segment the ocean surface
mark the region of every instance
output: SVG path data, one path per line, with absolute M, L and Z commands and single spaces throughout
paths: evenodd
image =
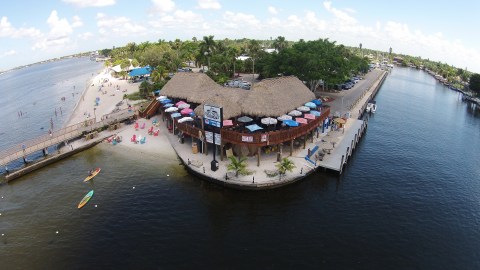
M 444 87 L 425 72 L 410 69 L 394 68 L 377 95 L 378 112 L 369 119 L 368 129 L 341 176 L 318 172 L 298 183 L 275 190 L 253 192 L 232 190 L 204 182 L 188 174 L 175 157 L 158 155 L 153 157 L 140 153 L 126 153 L 119 147 L 102 144 L 0 187 L 0 269 L 319 269 L 480 269 L 480 113 L 462 101 L 460 95 Z M 18 100 L 30 106 L 28 116 L 36 109 L 51 117 L 53 107 L 62 95 L 68 95 L 69 91 L 46 99 L 30 90 L 16 95 L 30 101 Z M 90 183 L 82 183 L 87 171 L 94 167 L 102 167 L 102 172 Z M 79 210 L 75 206 L 90 189 L 95 189 L 95 195 L 83 209 Z M 18 120 L 15 110 L 13 116 L 2 114 L 2 126 L 16 124 L 3 118 Z M 53 87 L 66 79 L 51 83 L 53 92 L 61 91 Z M 40 125 L 48 126 L 48 120 L 32 128 L 37 132 Z M 27 125 L 24 132 L 33 132 Z

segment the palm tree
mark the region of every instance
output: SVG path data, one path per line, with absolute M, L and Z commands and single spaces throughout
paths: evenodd
M 204 36 L 202 41 L 200 43 L 200 53 L 205 56 L 206 56 L 208 60 L 208 65 L 210 70 L 210 58 L 212 54 L 215 50 L 216 45 L 214 40 L 214 36 L 210 35 L 211 36 Z
M 282 175 L 286 174 L 287 171 L 292 172 L 295 167 L 296 167 L 294 163 L 290 160 L 287 158 L 283 158 L 280 163 L 275 166 L 278 168 L 280 180 Z
M 231 156 L 229 157 L 230 161 L 230 164 L 227 165 L 227 170 L 230 171 L 235 171 L 236 178 L 240 174 L 244 175 L 248 174 L 248 170 L 246 169 L 247 165 L 246 161 L 247 161 L 246 157 L 240 157 L 238 160 L 235 156 Z
M 279 36 L 274 40 L 273 44 L 274 48 L 279 52 L 284 49 L 287 48 L 288 44 L 288 43 L 283 36 Z

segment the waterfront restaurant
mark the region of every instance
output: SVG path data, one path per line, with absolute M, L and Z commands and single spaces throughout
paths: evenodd
M 203 73 L 177 73 L 164 87 L 161 92 L 165 102 L 160 101 L 162 105 L 160 109 L 170 131 L 179 136 L 180 142 L 191 141 L 193 153 L 202 152 L 206 154 L 209 148 L 213 149 L 212 133 L 207 130 L 220 134 L 220 138 L 216 142 L 216 151 L 220 150 L 221 161 L 225 156 L 257 156 L 257 163 L 259 167 L 261 154 L 277 153 L 277 159 L 281 159 L 283 146 L 289 146 L 290 157 L 295 146 L 305 148 L 307 140 L 317 136 L 324 121 L 330 114 L 329 106 L 322 106 L 320 101 L 315 99 L 315 95 L 297 78 L 293 76 L 289 76 L 266 79 L 254 84 L 250 90 L 220 86 Z M 223 128 L 211 128 L 206 127 L 203 119 L 203 110 L 205 104 L 223 108 Z

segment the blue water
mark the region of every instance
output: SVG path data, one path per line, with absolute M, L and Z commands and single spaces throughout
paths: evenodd
M 0 120 L 0 149 L 7 149 L 24 141 L 49 133 L 52 121 L 54 130 L 58 130 L 64 126 L 90 80 L 102 69 L 102 63 L 97 63 L 86 58 L 72 58 L 58 61 L 34 65 L 0 75 L 0 108 L 2 108 Z M 17 167 L 22 164 L 20 163 L 10 165 L 10 168 Z M 61 101 L 64 96 L 66 101 Z M 35 158 L 35 154 L 29 158 Z M 0 173 L 5 169 L 1 168 Z
M 476 269 L 480 269 L 480 134 L 480 114 L 462 101 L 458 94 L 437 83 L 426 72 L 396 67 L 387 78 L 376 98 L 378 106 L 377 113 L 370 118 L 367 131 L 340 177 L 319 172 L 298 183 L 276 190 L 253 192 L 231 190 L 204 182 L 188 174 L 175 157 L 167 156 L 150 157 L 140 153 L 125 153 L 118 147 L 103 144 L 37 171 L 0 188 L 0 234 L 1 269 L 186 269 Z M 82 182 L 86 171 L 93 167 L 102 167 L 102 171 L 90 185 Z M 90 203 L 80 211 L 75 205 L 93 187 L 95 194 Z

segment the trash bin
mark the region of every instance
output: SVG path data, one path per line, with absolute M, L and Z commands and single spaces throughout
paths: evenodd
M 219 164 L 216 160 L 212 160 L 211 165 L 211 170 L 214 171 L 218 170 L 219 166 Z

